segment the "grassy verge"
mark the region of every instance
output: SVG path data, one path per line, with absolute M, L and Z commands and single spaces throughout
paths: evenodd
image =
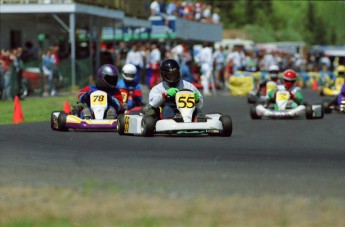
M 64 104 L 67 100 L 71 106 L 76 103 L 77 99 L 77 94 L 70 94 L 62 96 L 54 97 L 48 97 L 44 98 L 42 97 L 29 97 L 25 99 L 20 101 L 21 106 L 24 117 L 24 122 L 37 122 L 50 121 L 50 115 L 52 111 L 60 110 L 62 111 L 64 107 Z M 14 101 L 6 100 L 8 101 L 0 101 L 0 109 L 1 113 L 0 118 L 0 124 L 13 124 Z
M 344 201 L 332 199 L 323 199 L 282 196 L 263 196 L 257 197 L 236 195 L 224 197 L 207 197 L 199 196 L 191 198 L 178 198 L 160 195 L 152 195 L 129 193 L 122 193 L 97 189 L 87 189 L 79 190 L 56 188 L 24 188 L 2 187 L 0 191 L 0 226 L 112 226 L 315 226 L 345 226 L 345 210 Z

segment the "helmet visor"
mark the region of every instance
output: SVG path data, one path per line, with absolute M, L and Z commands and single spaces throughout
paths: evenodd
M 180 79 L 180 74 L 179 70 L 176 70 L 171 72 L 167 72 L 163 71 L 162 74 L 162 76 L 165 81 L 169 83 L 175 83 L 179 81 Z
M 117 83 L 117 77 L 113 75 L 105 75 L 105 77 L 104 78 L 107 83 L 111 85 L 116 85 Z
M 294 86 L 295 82 L 295 80 L 288 80 L 284 79 L 284 84 L 286 88 L 292 88 Z
M 135 74 L 124 73 L 123 75 L 124 79 L 129 80 L 134 80 L 135 76 Z

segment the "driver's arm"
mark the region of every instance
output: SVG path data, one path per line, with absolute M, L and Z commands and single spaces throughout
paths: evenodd
M 300 90 L 297 90 L 294 95 L 294 99 L 293 99 L 298 105 L 302 104 L 303 98 L 303 96 Z
M 156 108 L 161 106 L 164 102 L 166 99 L 166 91 L 163 86 L 162 83 L 158 85 L 157 85 L 151 89 L 150 93 L 149 94 L 149 105 Z

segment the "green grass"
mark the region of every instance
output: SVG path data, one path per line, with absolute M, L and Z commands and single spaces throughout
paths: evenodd
M 77 100 L 77 94 L 70 94 L 65 96 L 51 97 L 28 97 L 25 99 L 20 101 L 20 105 L 24 116 L 24 120 L 23 123 L 34 122 L 41 122 L 50 121 L 50 116 L 52 111 L 56 111 L 60 110 L 62 111 L 64 107 L 64 103 L 67 101 L 71 107 Z M 5 101 L 0 101 L 0 113 L 1 111 L 0 120 L 0 124 L 12 124 L 13 122 L 14 104 L 14 100 L 9 100 Z

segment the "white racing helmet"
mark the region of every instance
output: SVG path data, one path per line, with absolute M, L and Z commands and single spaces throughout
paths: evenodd
M 269 68 L 269 72 L 271 79 L 276 79 L 278 78 L 279 68 L 277 65 L 271 65 Z
M 135 66 L 136 65 L 131 64 L 127 64 L 123 66 L 122 71 L 122 76 L 125 81 L 130 82 L 134 80 L 136 75 L 137 70 Z

